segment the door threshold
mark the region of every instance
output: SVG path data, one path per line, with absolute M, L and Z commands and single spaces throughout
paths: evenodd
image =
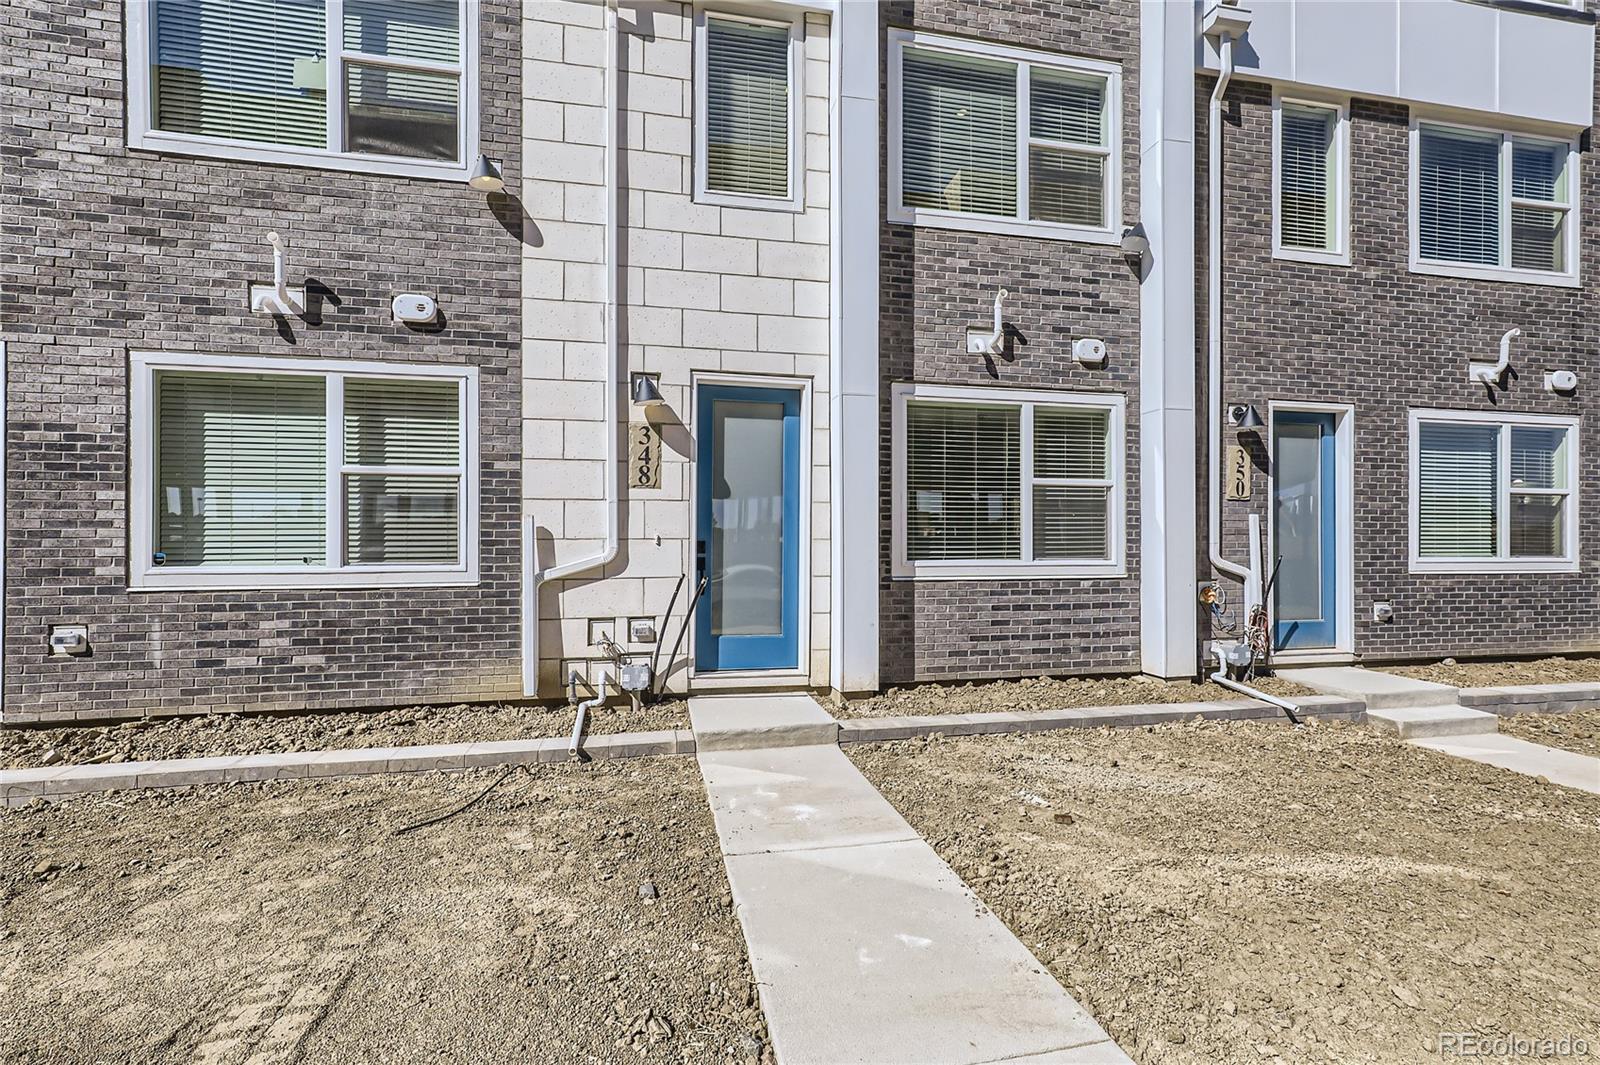
M 1281 665 L 1293 666 L 1316 665 L 1348 665 L 1357 661 L 1357 657 L 1354 653 L 1329 649 L 1306 649 L 1306 650 L 1274 652 L 1270 657 L 1270 664 L 1274 666 Z
M 744 670 L 694 674 L 689 680 L 689 691 L 731 690 L 736 689 L 797 689 L 804 690 L 810 688 L 810 677 L 808 672 L 796 669 L 786 670 Z

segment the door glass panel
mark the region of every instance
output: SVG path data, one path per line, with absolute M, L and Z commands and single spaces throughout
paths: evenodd
M 784 409 L 783 403 L 718 399 L 712 406 L 711 534 L 709 604 L 712 635 L 769 635 L 782 633 L 783 605 Z
M 1276 434 L 1274 515 L 1277 551 L 1281 556 L 1276 583 L 1278 621 L 1309 621 L 1322 619 L 1322 541 L 1321 532 L 1322 492 L 1320 428 L 1315 424 L 1287 423 L 1279 426 Z

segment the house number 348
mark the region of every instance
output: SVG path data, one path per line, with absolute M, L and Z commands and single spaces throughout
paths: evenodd
M 646 422 L 636 422 L 630 425 L 629 440 L 629 460 L 630 482 L 634 488 L 660 488 L 661 456 L 660 437 L 654 428 Z

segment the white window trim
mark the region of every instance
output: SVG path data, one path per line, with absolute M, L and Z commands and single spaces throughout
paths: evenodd
M 889 160 L 887 220 L 927 227 L 1108 244 L 1120 244 L 1122 227 L 1122 175 L 1121 68 L 1118 64 L 1022 49 L 980 41 L 893 29 L 889 31 L 888 70 L 888 140 Z M 1006 218 L 963 212 L 911 207 L 902 203 L 902 56 L 905 47 L 981 56 L 1017 63 L 1017 218 Z M 1028 151 L 1031 141 L 1028 106 L 1030 86 L 1029 70 L 1034 66 L 1106 78 L 1107 144 L 1103 149 L 1073 144 L 1073 151 L 1098 152 L 1106 157 L 1106 226 L 1092 227 L 1028 220 Z
M 1412 409 L 1409 413 L 1409 571 L 1413 573 L 1447 573 L 1456 574 L 1574 572 L 1579 570 L 1579 525 L 1580 493 L 1578 456 L 1580 452 L 1579 418 L 1569 416 L 1432 409 Z M 1497 549 L 1502 553 L 1495 558 L 1426 559 L 1420 555 L 1420 472 L 1419 431 L 1422 422 L 1492 425 L 1500 428 L 1497 447 Z M 1558 559 L 1510 557 L 1510 497 L 1519 492 L 1510 486 L 1510 429 L 1516 427 L 1555 427 L 1567 429 L 1567 479 L 1564 539 L 1566 554 Z
M 1350 131 L 1348 98 L 1336 101 L 1280 94 L 1275 89 L 1272 106 L 1272 227 L 1273 255 L 1275 259 L 1346 266 L 1351 265 L 1350 238 Z M 1334 227 L 1335 247 L 1331 250 L 1317 250 L 1283 246 L 1281 238 L 1281 170 L 1282 106 L 1286 104 L 1334 112 L 1336 116 L 1334 139 Z
M 693 116 L 694 189 L 693 202 L 710 205 L 801 213 L 805 208 L 804 116 L 805 112 L 804 81 L 804 13 L 797 10 L 793 15 L 783 13 L 773 17 L 757 17 L 713 7 L 697 7 L 694 13 L 693 76 L 694 100 Z M 708 190 L 707 121 L 707 96 L 708 92 L 706 20 L 708 16 L 760 25 L 787 27 L 789 34 L 788 68 L 789 90 L 789 194 L 783 198 Z
M 1453 119 L 1413 113 L 1409 124 L 1409 189 L 1408 193 L 1409 265 L 1411 273 L 1575 288 L 1580 285 L 1581 176 L 1577 137 L 1474 125 Z M 1420 134 L 1423 125 L 1500 136 L 1500 225 L 1499 242 L 1501 258 L 1509 263 L 1513 205 L 1562 206 L 1512 198 L 1512 149 L 1516 140 L 1568 145 L 1566 176 L 1569 190 L 1564 256 L 1568 268 L 1564 273 L 1422 259 L 1420 251 Z
M 892 577 L 899 579 L 965 580 L 1015 578 L 1101 578 L 1126 576 L 1125 553 L 1126 476 L 1125 471 L 1125 397 L 1119 394 L 1070 392 L 898 383 L 892 389 Z M 1030 554 L 1032 534 L 1032 409 L 1037 406 L 1101 409 L 1109 412 L 1108 441 L 1111 487 L 1108 503 L 1108 559 L 1076 562 L 1059 560 L 1025 561 L 1014 560 L 910 561 L 907 556 L 907 405 L 912 400 L 935 400 L 965 404 L 1022 408 L 1021 522 L 1023 555 Z
M 314 589 L 358 587 L 473 585 L 479 581 L 479 522 L 478 369 L 472 366 L 230 356 L 174 352 L 133 352 L 130 356 L 129 452 L 129 591 L 167 590 L 287 588 Z M 349 377 L 452 379 L 459 383 L 462 415 L 461 458 L 457 467 L 427 467 L 425 473 L 443 475 L 454 471 L 460 479 L 459 563 L 452 565 L 416 564 L 370 564 L 310 566 L 222 566 L 160 567 L 153 565 L 155 510 L 155 441 L 154 376 L 156 371 L 264 373 L 325 377 L 327 381 L 328 439 L 327 559 L 339 560 L 344 550 L 343 474 L 363 469 L 343 460 L 343 381 Z
M 150 80 L 153 4 L 144 1 L 126 3 L 128 146 L 133 149 L 260 163 L 294 165 L 333 170 L 465 182 L 479 149 L 479 63 L 478 40 L 479 0 L 460 0 L 460 65 L 374 55 L 343 49 L 343 0 L 325 0 L 328 66 L 327 125 L 330 143 L 344 143 L 345 60 L 354 60 L 394 68 L 459 74 L 457 161 L 445 162 L 193 135 L 154 129 Z

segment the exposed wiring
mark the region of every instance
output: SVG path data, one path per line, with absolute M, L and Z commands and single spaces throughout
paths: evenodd
M 419 829 L 443 822 L 469 809 L 485 798 L 510 776 L 519 770 L 527 770 L 525 765 L 513 765 L 507 767 L 489 784 L 471 798 L 450 809 L 408 824 L 396 829 L 392 834 L 397 837 Z
M 710 579 L 704 575 L 698 581 L 695 592 L 689 603 L 672 650 L 667 662 L 666 673 L 659 678 L 655 688 L 655 695 L 659 696 L 664 690 L 666 679 L 672 669 L 696 606 L 708 585 Z

